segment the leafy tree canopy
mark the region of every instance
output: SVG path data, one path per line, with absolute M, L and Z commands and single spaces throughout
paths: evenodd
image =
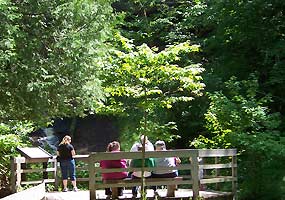
M 240 151 L 239 173 L 242 174 L 240 178 L 240 188 L 242 199 L 281 199 L 282 194 L 281 187 L 283 180 L 284 172 L 282 163 L 285 159 L 285 152 L 284 133 L 280 132 L 279 129 L 281 122 L 279 113 L 271 113 L 266 104 L 271 100 L 271 96 L 259 97 L 258 92 L 258 82 L 256 76 L 251 76 L 249 80 L 239 81 L 234 77 L 227 81 L 225 90 L 212 93 L 209 96 L 211 101 L 210 106 L 205 116 L 207 122 L 206 127 L 210 133 L 207 137 L 201 135 L 191 143 L 198 148 L 236 148 Z M 272 184 L 276 185 L 273 190 Z
M 201 72 L 204 70 L 199 63 L 194 63 L 191 59 L 192 54 L 199 51 L 199 46 L 195 45 L 191 45 L 187 42 L 176 45 L 170 46 L 163 51 L 159 52 L 155 49 L 149 48 L 146 44 L 136 47 L 129 41 L 122 37 L 118 36 L 118 40 L 121 50 L 112 50 L 109 62 L 104 69 L 103 78 L 104 82 L 102 84 L 106 93 L 108 94 L 106 105 L 101 107 L 100 112 L 113 114 L 128 119 L 128 124 L 134 124 L 130 131 L 135 132 L 148 132 L 159 134 L 166 134 L 165 127 L 169 126 L 173 127 L 173 123 L 167 121 L 167 111 L 170 111 L 174 105 L 180 102 L 188 102 L 201 95 L 204 85 L 202 81 Z M 143 125 L 147 119 L 149 123 L 147 131 Z
M 0 121 L 5 122 L 12 120 L 29 120 L 37 122 L 46 122 L 55 117 L 78 115 L 83 115 L 87 111 L 93 110 L 97 102 L 103 99 L 98 73 L 100 66 L 97 57 L 104 53 L 104 46 L 103 42 L 107 39 L 114 19 L 109 1 L 91 1 L 87 0 L 59 1 L 60 0 L 48 1 L 44 0 L 38 1 L 31 0 L 27 1 L 20 1 L 0 0 L 0 106 Z
M 195 17 L 202 15 L 201 14 L 204 10 L 205 5 L 198 0 L 194 1 L 177 0 L 175 1 L 168 0 L 164 1 L 158 0 L 121 0 L 113 4 L 114 8 L 119 12 L 124 13 L 124 22 L 120 26 L 122 33 L 125 37 L 134 39 L 134 44 L 140 45 L 145 43 L 152 47 L 155 46 L 162 49 L 167 45 L 196 39 L 196 37 L 200 35 L 199 30 L 200 30 L 201 20 Z

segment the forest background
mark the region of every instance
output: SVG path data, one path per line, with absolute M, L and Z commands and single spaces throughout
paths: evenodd
M 0 166 L 1 188 L 9 187 L 9 159 L 15 152 L 16 145 L 28 145 L 27 134 L 40 127 L 46 127 L 53 123 L 53 119 L 65 117 L 82 117 L 92 114 L 108 116 L 116 120 L 120 130 L 120 138 L 124 147 L 128 147 L 142 132 L 153 139 L 163 138 L 172 148 L 237 148 L 239 153 L 238 166 L 239 199 L 281 200 L 285 198 L 285 126 L 284 122 L 285 108 L 285 83 L 285 1 L 277 0 L 255 0 L 251 1 L 239 0 L 230 1 L 210 0 L 123 0 L 119 1 L 103 0 L 92 1 L 86 0 L 39 0 L 0 0 L 0 156 Z

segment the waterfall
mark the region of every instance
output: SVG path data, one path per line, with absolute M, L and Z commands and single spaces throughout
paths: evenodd
M 44 128 L 43 131 L 43 136 L 40 136 L 37 140 L 39 146 L 49 151 L 50 149 L 51 153 L 55 154 L 58 146 L 60 142 L 58 137 L 55 133 L 54 129 L 52 128 Z

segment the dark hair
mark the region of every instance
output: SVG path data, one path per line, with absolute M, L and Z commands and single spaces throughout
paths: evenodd
M 120 150 L 120 143 L 116 141 L 112 141 L 114 142 L 109 143 L 107 147 L 107 152 L 115 151 L 116 150 Z
M 143 149 L 143 147 L 140 143 L 137 147 L 137 151 L 142 151 Z

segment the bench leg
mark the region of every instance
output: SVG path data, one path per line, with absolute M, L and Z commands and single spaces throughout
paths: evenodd
M 119 194 L 118 193 L 118 188 L 117 187 L 113 187 L 111 188 L 112 192 L 112 199 L 117 198 L 118 198 Z
M 174 197 L 175 195 L 175 193 L 176 185 L 168 185 L 167 188 L 167 197 Z

